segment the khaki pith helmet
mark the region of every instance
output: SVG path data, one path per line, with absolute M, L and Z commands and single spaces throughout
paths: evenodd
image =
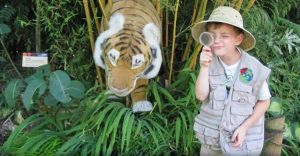
M 244 31 L 244 37 L 243 42 L 238 46 L 240 47 L 244 50 L 247 51 L 251 50 L 255 45 L 256 41 L 254 36 L 247 30 L 244 28 L 243 24 L 243 20 L 241 15 L 238 11 L 231 7 L 223 6 L 217 7 L 219 8 L 214 9 L 210 16 L 208 20 L 202 21 L 195 24 L 192 28 L 192 35 L 195 40 L 199 42 L 199 37 L 202 32 L 206 31 L 205 28 L 206 23 L 211 22 L 219 22 L 231 25 L 241 29 Z

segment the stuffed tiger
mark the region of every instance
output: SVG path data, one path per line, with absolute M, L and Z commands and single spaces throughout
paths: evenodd
M 94 60 L 97 65 L 105 69 L 107 86 L 112 92 L 118 96 L 124 96 L 131 95 L 133 112 L 142 112 L 151 111 L 153 108 L 151 102 L 146 100 L 146 92 L 148 81 L 148 79 L 155 77 L 159 72 L 162 61 L 162 56 L 160 47 L 161 27 L 161 22 L 158 14 L 151 2 L 144 0 L 113 0 L 113 2 L 108 25 L 108 29 L 107 29 L 99 35 L 95 43 Z

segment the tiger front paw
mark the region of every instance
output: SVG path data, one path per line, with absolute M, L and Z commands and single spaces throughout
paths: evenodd
M 133 103 L 132 110 L 134 113 L 139 112 L 148 112 L 152 110 L 153 108 L 152 103 L 148 101 L 140 101 Z

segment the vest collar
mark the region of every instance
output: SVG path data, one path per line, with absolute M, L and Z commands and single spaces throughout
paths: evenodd
M 214 56 L 213 59 L 212 70 L 210 72 L 211 75 L 224 75 L 225 73 L 219 58 L 216 56 Z M 241 60 L 240 64 L 240 68 L 244 66 L 245 66 L 243 62 L 245 62 L 242 60 L 244 60 L 247 54 L 246 54 L 244 50 L 238 47 L 237 46 L 237 50 L 241 53 L 240 62 Z

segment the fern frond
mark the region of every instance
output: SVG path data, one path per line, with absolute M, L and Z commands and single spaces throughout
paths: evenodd
M 15 11 L 15 9 L 13 7 L 6 5 L 2 8 L 1 7 L 0 14 L 0 23 L 8 22 L 12 17 L 14 15 Z

